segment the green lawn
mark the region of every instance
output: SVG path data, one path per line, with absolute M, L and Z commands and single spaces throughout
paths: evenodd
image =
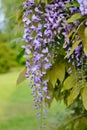
M 40 122 L 36 117 L 36 110 L 34 109 L 33 100 L 31 93 L 31 91 L 29 87 L 28 86 L 28 80 L 24 81 L 23 83 L 18 86 L 16 86 L 16 80 L 20 71 L 20 69 L 9 73 L 0 75 L 0 130 L 39 130 Z M 54 101 L 51 108 L 50 109 L 48 113 L 48 118 L 46 122 L 48 124 L 46 129 L 44 130 L 51 130 L 51 128 L 55 122 L 59 120 L 60 117 L 61 119 L 61 113 L 64 114 L 64 106 L 62 102 L 60 105 L 58 104 Z

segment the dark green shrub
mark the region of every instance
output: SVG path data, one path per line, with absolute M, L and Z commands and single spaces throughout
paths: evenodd
M 12 67 L 15 67 L 17 65 L 16 60 L 16 54 L 15 50 L 10 49 L 10 48 L 7 44 L 3 43 L 0 43 L 0 73 L 4 73 L 8 71 L 10 71 L 8 70 Z

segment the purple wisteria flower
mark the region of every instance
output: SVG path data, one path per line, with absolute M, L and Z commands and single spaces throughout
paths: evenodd
M 80 10 L 82 15 L 87 15 L 87 0 L 77 0 L 80 5 Z
M 34 2 L 35 1 L 27 0 L 28 1 L 24 2 L 24 8 L 25 10 L 23 18 L 24 26 L 24 35 L 23 39 L 24 39 L 26 43 L 25 50 L 26 56 L 25 54 L 26 60 L 26 70 L 27 68 L 26 77 L 27 77 L 31 79 L 31 83 L 28 85 L 30 85 L 32 89 L 32 93 L 34 98 L 34 103 L 35 107 L 37 110 L 41 108 L 42 111 L 42 107 L 44 108 L 46 105 L 44 103 L 44 99 L 47 98 L 48 100 L 48 80 L 43 80 L 43 76 L 46 74 L 46 70 L 50 68 L 52 64 L 51 63 L 51 55 L 49 51 L 48 39 L 48 35 L 49 36 L 51 36 L 49 30 L 49 35 L 48 34 L 48 30 L 43 26 L 43 22 L 45 22 L 45 17 L 43 12 L 42 11 L 42 5 L 39 4 L 36 8 L 36 6 Z M 42 115 L 38 113 L 38 117 L 42 116 Z M 43 109 L 43 113 L 44 113 L 44 109 Z M 50 101 L 50 98 L 49 99 Z

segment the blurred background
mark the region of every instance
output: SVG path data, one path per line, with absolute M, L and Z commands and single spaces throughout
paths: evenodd
M 16 0 L 10 1 L 12 0 L 5 1 L 7 0 L 3 0 L 3 3 L 2 0 L 0 0 L 0 51 L 1 49 L 0 54 L 0 73 L 3 73 L 7 72 L 12 68 L 13 68 L 24 65 L 25 64 L 25 60 L 22 54 L 24 53 L 20 53 L 24 50 L 21 47 L 23 43 L 22 42 L 23 30 L 23 26 L 19 26 L 19 24 L 17 20 L 18 15 L 21 15 L 18 13 L 22 13 L 18 10 L 20 10 L 22 3 L 23 2 L 19 2 Z
M 25 66 L 25 58 L 23 57 L 24 53 L 24 51 L 22 47 L 20 47 L 24 44 L 22 40 L 23 34 L 23 27 L 21 19 L 22 17 L 22 12 L 23 8 L 22 6 L 22 2 L 17 0 L 0 0 L 0 130 L 39 130 L 40 122 L 40 121 L 36 119 L 36 111 L 34 108 L 33 98 L 32 97 L 30 88 L 28 86 L 29 81 L 27 80 L 26 80 L 22 83 L 20 85 L 16 85 L 16 83 L 18 76 Z M 58 104 L 54 101 L 49 111 L 47 116 L 48 118 L 46 121 L 47 125 L 46 130 L 55 130 L 56 128 L 56 124 L 57 124 L 62 121 L 62 120 L 65 114 L 66 116 L 65 107 L 63 103 L 60 103 Z

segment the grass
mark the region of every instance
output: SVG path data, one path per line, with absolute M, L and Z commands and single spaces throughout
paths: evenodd
M 32 97 L 30 88 L 28 86 L 28 80 L 24 81 L 23 83 L 18 86 L 16 86 L 16 80 L 18 76 L 20 69 L 9 73 L 0 75 L 0 130 L 39 130 L 40 122 L 40 121 L 36 119 L 36 112 L 34 108 L 33 99 Z M 51 126 L 61 117 L 61 112 L 63 115 L 65 111 L 65 107 L 63 103 L 59 104 L 61 105 L 58 104 L 54 101 L 51 108 L 50 109 L 48 113 L 48 117 L 47 121 L 46 121 L 48 125 L 47 126 L 46 130 L 51 130 Z

